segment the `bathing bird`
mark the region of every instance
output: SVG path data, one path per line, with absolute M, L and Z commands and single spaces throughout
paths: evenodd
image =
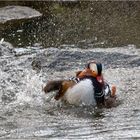
M 60 100 L 73 105 L 82 105 L 80 104 L 86 105 L 101 106 L 112 107 L 114 104 L 116 100 L 116 87 L 114 86 L 113 85 L 111 90 L 109 86 L 105 81 L 104 81 L 102 73 L 102 64 L 98 62 L 92 61 L 91 60 L 86 66 L 84 70 L 76 72 L 76 77 L 71 78 L 67 80 L 57 80 L 49 81 L 43 89 L 45 93 L 46 93 L 57 90 L 55 97 L 54 97 L 56 100 Z

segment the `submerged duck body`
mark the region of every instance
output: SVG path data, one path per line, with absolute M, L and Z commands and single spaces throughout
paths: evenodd
M 99 87 L 101 86 L 96 84 L 98 83 L 95 79 L 93 80 L 89 78 L 84 78 L 86 79 L 83 79 L 77 83 L 73 82 L 75 81 L 68 80 L 52 81 L 48 82 L 46 86 L 44 88 L 45 93 L 47 93 L 56 90 L 58 91 L 55 96 L 54 98 L 57 100 L 60 100 L 72 105 L 83 105 L 90 106 L 88 105 L 97 106 L 104 106 L 108 108 L 115 106 L 116 106 L 116 96 L 115 94 L 116 90 L 116 86 L 112 87 L 111 92 L 110 89 L 108 86 L 108 84 L 102 91 L 102 87 Z
M 96 64 L 95 62 L 91 62 L 83 71 L 79 71 L 74 79 L 65 80 L 53 81 L 48 82 L 46 86 L 44 88 L 45 93 L 56 90 L 58 91 L 55 96 L 54 98 L 57 100 L 61 100 L 66 102 L 70 104 L 77 105 L 82 105 L 80 104 L 97 106 L 103 105 L 104 106 L 105 105 L 111 107 L 114 103 L 116 99 L 115 93 L 116 91 L 116 87 L 113 87 L 113 90 L 110 90 L 110 88 L 108 84 L 104 82 L 104 80 L 102 74 L 101 75 L 102 69 L 102 65 L 100 64 Z
M 66 102 L 70 104 L 77 105 L 83 104 L 86 105 L 91 105 L 96 106 L 97 104 L 104 103 L 104 98 L 103 85 L 97 81 L 97 79 L 90 76 L 80 79 L 78 82 L 75 82 L 75 80 L 69 80 L 59 81 L 55 81 L 47 82 L 49 83 L 45 86 L 44 90 L 46 93 L 51 91 L 53 90 L 57 90 L 58 88 L 58 91 L 55 97 L 56 100 L 62 99 L 61 100 Z

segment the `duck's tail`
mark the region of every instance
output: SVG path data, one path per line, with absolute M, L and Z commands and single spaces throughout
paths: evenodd
M 63 80 L 57 80 L 55 81 L 49 81 L 43 89 L 44 92 L 47 93 L 52 91 L 59 90 L 62 84 Z

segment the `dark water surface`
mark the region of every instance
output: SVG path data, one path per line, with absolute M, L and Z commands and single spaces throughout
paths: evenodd
M 140 29 L 139 31 L 140 25 L 140 2 L 126 1 L 120 2 L 74 2 L 70 3 L 66 2 L 65 3 L 55 2 L 25 2 L 24 5 L 30 6 L 38 10 L 43 13 L 43 17 L 34 20 L 30 20 L 25 22 L 17 22 L 20 24 L 12 24 L 12 22 L 6 25 L 5 28 L 0 28 L 0 38 L 5 38 L 5 40 L 10 42 L 16 47 L 24 47 L 32 45 L 36 43 L 40 43 L 45 47 L 65 47 L 65 45 L 71 45 L 71 47 L 91 48 L 100 47 L 119 47 L 124 46 L 129 44 L 133 44 L 139 47 L 140 43 L 139 37 L 140 35 Z M 19 3 L 14 2 L 17 4 L 23 5 L 23 2 Z M 4 2 L 0 2 L 0 5 L 5 4 Z
M 138 8 L 130 3 L 127 5 L 120 4 L 120 9 L 123 5 L 124 10 L 114 10 L 108 7 L 100 6 L 104 7 L 106 12 L 102 12 L 96 8 L 96 10 L 92 9 L 92 5 L 88 5 L 84 7 L 75 6 L 70 8 L 61 6 L 57 4 L 50 8 L 52 15 L 33 21 L 27 22 L 18 26 L 9 26 L 4 28 L 0 28 L 0 90 L 0 139 L 40 139 L 88 139 L 97 140 L 140 139 L 140 65 L 140 56 L 139 41 L 140 29 Z M 104 66 L 104 70 L 103 70 L 105 78 L 111 85 L 114 84 L 117 86 L 118 106 L 108 109 L 104 108 L 100 109 L 89 107 L 79 106 L 79 107 L 63 105 L 52 98 L 55 93 L 45 95 L 42 90 L 42 86 L 49 80 L 53 79 L 64 79 L 69 78 L 75 75 L 75 71 L 80 70 L 85 66 L 86 62 L 94 59 L 102 62 Z M 1 40 L 3 37 L 5 41 Z M 6 41 L 11 43 L 4 42 Z

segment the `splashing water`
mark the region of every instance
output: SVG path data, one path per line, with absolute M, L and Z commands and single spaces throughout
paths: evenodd
M 140 66 L 139 62 L 140 58 L 140 50 L 135 48 L 134 46 L 126 46 L 128 47 L 116 48 L 112 48 L 102 49 L 104 48 L 82 50 L 77 48 L 61 49 L 48 48 L 46 49 L 29 47 L 25 49 L 21 48 L 17 49 L 12 48 L 12 51 L 6 48 L 9 53 L 2 53 L 0 57 L 0 134 L 0 138 L 7 139 L 46 139 L 50 138 L 57 139 L 128 139 L 140 138 L 140 121 L 139 117 L 140 113 L 140 94 L 139 96 L 140 88 L 139 89 L 140 82 L 139 75 Z M 94 109 L 91 107 L 86 107 L 80 106 L 78 107 L 62 105 L 54 101 L 53 97 L 53 93 L 46 95 L 42 92 L 42 87 L 48 80 L 55 79 L 69 78 L 75 74 L 74 72 L 78 69 L 82 69 L 87 61 L 92 59 L 96 59 L 100 61 L 104 64 L 104 74 L 105 78 L 111 85 L 114 84 L 117 86 L 117 93 L 118 97 L 121 102 L 117 107 L 109 109 Z M 0 46 L 4 47 L 1 43 Z

